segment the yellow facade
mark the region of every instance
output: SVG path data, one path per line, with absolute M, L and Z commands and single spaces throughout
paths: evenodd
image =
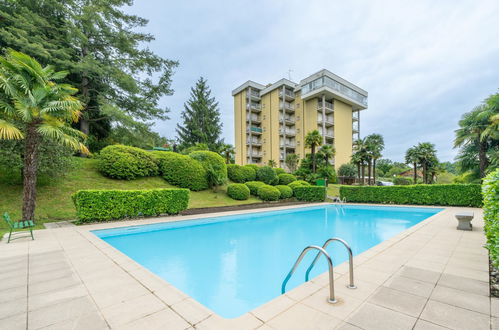
M 301 160 L 310 150 L 305 147 L 305 135 L 314 130 L 319 130 L 323 138 L 323 144 L 333 145 L 337 151 L 333 161 L 336 168 L 350 161 L 354 136 L 358 137 L 359 111 L 367 108 L 367 92 L 326 70 L 322 70 L 302 80 L 299 84 L 283 79 L 274 84 L 265 86 L 250 81 L 233 90 L 234 106 L 236 163 L 241 165 L 251 163 L 266 165 L 271 159 L 279 166 L 285 168 L 285 156 L 291 153 L 297 154 Z

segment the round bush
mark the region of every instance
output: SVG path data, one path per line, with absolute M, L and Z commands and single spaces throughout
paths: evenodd
M 251 195 L 258 196 L 258 189 L 263 186 L 265 185 L 265 183 L 258 181 L 250 181 L 245 183 L 245 185 L 249 188 Z
M 131 180 L 136 178 L 143 177 L 154 176 L 158 174 L 158 167 L 154 157 L 148 152 L 139 148 L 121 145 L 112 145 L 106 147 L 101 150 L 99 158 L 98 167 L 99 171 L 104 175 L 110 178 Z
M 400 176 L 393 179 L 394 186 L 395 185 L 409 185 L 413 184 L 413 179 L 405 177 L 403 177 Z
M 227 180 L 227 167 L 224 160 L 222 156 L 212 151 L 201 150 L 199 151 L 195 151 L 189 154 L 189 158 L 190 157 L 196 160 L 201 163 L 207 174 L 207 180 L 210 187 L 219 185 L 223 185 Z
M 267 184 L 271 184 L 276 181 L 277 176 L 273 168 L 269 166 L 264 166 L 259 168 L 256 174 L 257 180 L 263 182 Z
M 247 177 L 247 181 L 255 181 L 256 179 L 256 174 L 257 170 L 259 167 L 255 165 L 250 164 L 248 165 L 241 166 L 245 169 Z
M 286 173 L 284 169 L 280 168 L 274 168 L 274 170 L 276 174 L 277 175 L 279 176 L 280 174 L 284 174 Z
M 201 163 L 190 157 L 173 152 L 164 152 L 160 160 L 160 171 L 162 176 L 170 184 L 195 191 L 203 190 L 208 188 L 207 174 Z
M 260 167 L 261 166 L 259 166 L 255 164 L 248 164 L 243 166 L 251 168 L 255 171 L 255 176 L 256 174 L 256 173 Z M 256 180 L 256 177 L 255 178 Z
M 248 199 L 250 195 L 250 191 L 248 187 L 244 184 L 240 183 L 235 183 L 233 184 L 229 184 L 227 188 L 227 195 L 233 199 L 238 200 L 246 200 Z
M 296 187 L 303 186 L 310 186 L 310 185 L 307 181 L 301 180 L 296 180 L 298 181 L 294 181 L 287 185 L 293 189 Z
M 255 172 L 253 168 L 234 164 L 227 165 L 228 178 L 232 181 L 238 183 L 242 183 L 255 180 L 256 173 Z
M 283 174 L 279 174 L 279 184 L 282 185 L 287 185 L 291 183 L 292 182 L 296 181 L 297 179 L 294 175 L 285 173 Z
M 273 186 L 268 185 L 264 185 L 259 188 L 258 189 L 258 197 L 263 200 L 266 201 L 275 201 L 279 200 L 281 194 L 280 193 L 279 189 Z
M 280 194 L 280 199 L 285 199 L 290 198 L 293 196 L 293 192 L 292 188 L 286 185 L 278 185 L 274 187 L 277 188 L 279 190 Z

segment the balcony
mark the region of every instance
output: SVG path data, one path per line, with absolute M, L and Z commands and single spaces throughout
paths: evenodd
M 261 105 L 257 103 L 253 103 L 249 104 L 248 102 L 247 106 L 247 110 L 251 109 L 252 111 L 257 112 L 261 112 Z
M 286 129 L 286 130 L 282 128 L 280 128 L 279 131 L 280 135 L 290 136 L 294 136 L 296 135 L 296 131 L 293 129 Z
M 294 107 L 291 103 L 287 102 L 284 103 L 284 105 L 282 101 L 280 103 L 280 108 L 282 111 L 284 107 L 285 112 L 292 113 L 294 113 Z
M 261 99 L 260 94 L 259 92 L 252 90 L 250 90 L 252 91 L 248 94 L 251 99 L 259 101 Z
M 281 142 L 280 145 L 281 148 L 285 147 L 288 148 L 296 148 L 296 143 L 294 142 L 284 142 L 286 143 Z
M 247 157 L 249 157 L 252 156 L 250 157 L 260 158 L 262 157 L 262 153 L 261 152 L 253 151 L 252 153 L 248 152 L 247 155 Z
M 285 100 L 290 101 L 294 100 L 295 99 L 295 95 L 294 91 L 293 91 L 286 89 L 285 90 Z M 283 97 L 283 93 L 281 88 L 279 91 L 279 97 L 281 98 Z
M 352 113 L 352 120 L 355 121 L 359 121 L 359 113 L 360 112 L 356 111 Z
M 263 130 L 262 128 L 258 127 L 250 127 L 252 128 L 247 128 L 247 133 L 255 134 L 260 135 L 262 134 Z
M 334 124 L 334 120 L 333 116 L 326 116 L 325 119 L 325 126 L 328 127 L 333 126 Z M 318 115 L 317 118 L 318 124 L 322 124 L 322 115 Z
M 260 147 L 262 144 L 261 140 L 257 139 L 252 139 L 254 140 L 248 140 L 246 144 L 248 145 L 246 146 L 252 145 L 253 147 L 257 146 L 255 147 Z
M 329 102 L 325 102 L 325 112 L 328 114 L 334 112 L 333 103 Z M 323 106 L 321 101 L 318 102 L 317 110 L 322 113 Z
M 285 124 L 290 125 L 294 125 L 295 123 L 295 117 L 293 116 L 288 116 L 288 115 L 284 117 L 284 120 Z
M 246 119 L 247 122 L 257 123 L 261 123 L 261 120 L 259 116 L 247 116 Z
M 331 129 L 327 129 L 323 135 L 323 132 L 322 127 L 319 127 L 319 131 L 320 135 L 325 136 L 327 138 L 334 138 L 334 131 Z

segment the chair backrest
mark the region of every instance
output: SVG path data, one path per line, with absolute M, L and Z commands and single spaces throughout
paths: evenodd
M 9 226 L 9 227 L 13 228 L 13 223 L 8 213 L 6 211 L 3 215 L 3 217 L 5 221 Z

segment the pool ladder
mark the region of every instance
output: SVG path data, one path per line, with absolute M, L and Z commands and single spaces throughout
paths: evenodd
M 326 251 L 327 246 L 332 242 L 337 241 L 343 244 L 347 250 L 349 255 L 349 284 L 346 288 L 355 289 L 357 288 L 354 284 L 353 265 L 353 258 L 352 251 L 348 243 L 342 239 L 338 238 L 330 238 L 324 243 L 322 247 L 317 246 L 313 245 L 307 246 L 300 254 L 295 263 L 287 275 L 282 284 L 281 289 L 281 293 L 284 294 L 286 290 L 286 285 L 289 280 L 292 276 L 300 263 L 304 257 L 309 251 L 314 250 L 319 250 L 316 256 L 313 260 L 306 272 L 305 279 L 306 282 L 309 281 L 309 276 L 310 272 L 313 268 L 320 257 L 321 253 L 325 257 L 328 263 L 329 279 L 329 297 L 327 300 L 328 302 L 333 304 L 337 302 L 335 298 L 334 285 L 334 279 L 333 262 L 330 256 Z

